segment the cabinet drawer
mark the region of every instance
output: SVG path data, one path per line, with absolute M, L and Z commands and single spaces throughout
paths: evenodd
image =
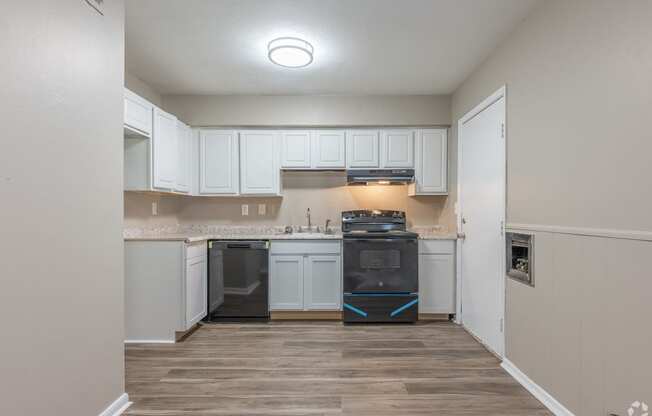
M 271 244 L 271 255 L 298 254 L 340 254 L 341 250 L 341 245 L 340 241 L 322 241 L 309 240 L 305 241 L 273 241 Z
M 206 242 L 197 242 L 199 243 L 194 243 L 186 245 L 186 260 L 192 259 L 198 257 L 207 256 L 207 247 Z
M 455 240 L 419 240 L 419 254 L 454 254 L 455 250 Z

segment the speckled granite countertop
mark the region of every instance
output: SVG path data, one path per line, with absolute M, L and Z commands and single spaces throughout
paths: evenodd
M 332 234 L 297 232 L 290 234 L 284 234 L 284 227 L 270 226 L 217 226 L 193 225 L 184 227 L 176 226 L 154 227 L 145 229 L 135 228 L 125 229 L 123 233 L 125 241 L 184 241 L 190 243 L 211 240 L 341 240 L 343 235 L 339 230 Z M 458 235 L 446 231 L 437 226 L 432 227 L 415 227 L 410 230 L 419 234 L 419 239 L 430 240 L 456 240 Z

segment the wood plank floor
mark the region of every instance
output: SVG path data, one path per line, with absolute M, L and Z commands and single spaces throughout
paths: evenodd
M 551 414 L 523 388 L 499 367 L 499 361 L 460 327 L 448 322 L 429 322 L 412 325 L 379 325 L 347 326 L 334 322 L 276 322 L 268 324 L 233 324 L 205 325 L 182 343 L 171 345 L 138 344 L 126 346 L 126 389 L 133 403 L 126 415 L 340 415 L 383 416 L 438 415 L 463 416 L 547 416 Z

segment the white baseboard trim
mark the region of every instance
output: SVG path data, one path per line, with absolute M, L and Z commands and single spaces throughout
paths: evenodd
M 124 344 L 173 344 L 177 341 L 173 340 L 126 340 L 125 339 Z
M 547 392 L 544 389 L 534 382 L 510 361 L 504 358 L 501 366 L 527 390 L 545 406 L 556 416 L 575 416 L 571 411 L 566 408 L 551 395 Z
M 127 393 L 124 393 L 119 397 L 110 405 L 104 411 L 99 414 L 99 416 L 117 416 L 122 414 L 131 404 Z

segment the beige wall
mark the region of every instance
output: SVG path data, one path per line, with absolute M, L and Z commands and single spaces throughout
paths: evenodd
M 440 212 L 446 196 L 434 196 L 408 197 L 406 186 L 384 186 L 352 187 L 346 186 L 344 176 L 330 173 L 304 173 L 294 172 L 285 174 L 283 178 L 283 198 L 221 197 L 196 197 L 142 194 L 130 192 L 125 192 L 125 227 L 151 227 L 156 226 L 200 224 L 245 225 L 306 225 L 306 209 L 310 207 L 313 224 L 322 226 L 328 217 L 336 227 L 340 224 L 340 212 L 346 210 L 372 208 L 400 210 L 406 211 L 411 225 L 433 225 L 439 223 Z M 157 201 L 160 215 L 151 216 L 151 203 Z M 249 204 L 249 216 L 241 216 L 241 204 Z M 266 204 L 266 215 L 258 215 L 258 204 Z
M 650 173 L 652 141 L 648 120 L 652 102 L 652 24 L 652 2 L 631 0 L 618 2 L 602 0 L 583 1 L 549 0 L 540 5 L 500 47 L 453 94 L 452 111 L 454 121 L 500 87 L 507 84 L 508 222 L 551 226 L 652 231 L 652 199 Z M 651 363 L 652 337 L 649 329 L 651 283 L 649 261 L 652 254 L 652 242 L 570 235 L 540 231 L 536 233 L 535 289 L 507 280 L 507 357 L 529 376 L 579 416 L 605 415 L 609 411 L 623 415 L 633 400 L 652 401 Z M 456 159 L 456 143 L 453 139 L 452 158 Z M 453 166 L 453 183 L 457 175 Z
M 447 201 L 447 197 L 408 197 L 406 188 L 382 186 L 366 188 L 345 187 L 341 177 L 318 174 L 295 173 L 284 178 L 283 198 L 221 198 L 190 197 L 125 193 L 125 227 L 135 227 L 194 223 L 284 225 L 305 223 L 305 209 L 311 207 L 315 221 L 321 223 L 328 217 L 338 224 L 341 210 L 367 208 L 398 209 L 407 211 L 410 222 L 415 225 L 433 225 L 441 222 L 454 228 L 454 222 L 449 217 L 441 218 L 441 212 Z M 396 125 L 413 126 L 450 125 L 450 96 L 418 96 L 162 96 L 163 107 L 191 126 L 363 126 Z M 127 78 L 127 86 L 137 92 L 156 96 L 155 91 L 142 81 L 132 76 Z M 257 208 L 250 207 L 250 216 L 241 217 L 241 204 L 253 204 L 264 203 L 268 205 L 267 215 L 257 216 Z M 151 216 L 151 204 L 154 200 L 159 203 L 159 216 Z
M 121 236 L 122 220 L 122 95 L 124 47 L 124 3 L 119 1 L 103 2 L 104 16 L 100 16 L 82 1 L 59 1 L 3 2 L 0 15 L 2 63 L 0 67 L 0 102 L 2 118 L 2 149 L 0 153 L 0 230 L 0 274 L 2 282 L 0 293 L 0 318 L 3 336 L 0 361 L 1 385 L 0 414 L 34 416 L 49 415 L 96 416 L 124 392 L 123 327 L 123 244 Z
M 399 125 L 407 126 L 430 125 L 449 125 L 451 121 L 450 112 L 450 96 L 418 95 L 416 96 L 163 96 L 164 107 L 192 126 L 350 126 L 360 126 Z

